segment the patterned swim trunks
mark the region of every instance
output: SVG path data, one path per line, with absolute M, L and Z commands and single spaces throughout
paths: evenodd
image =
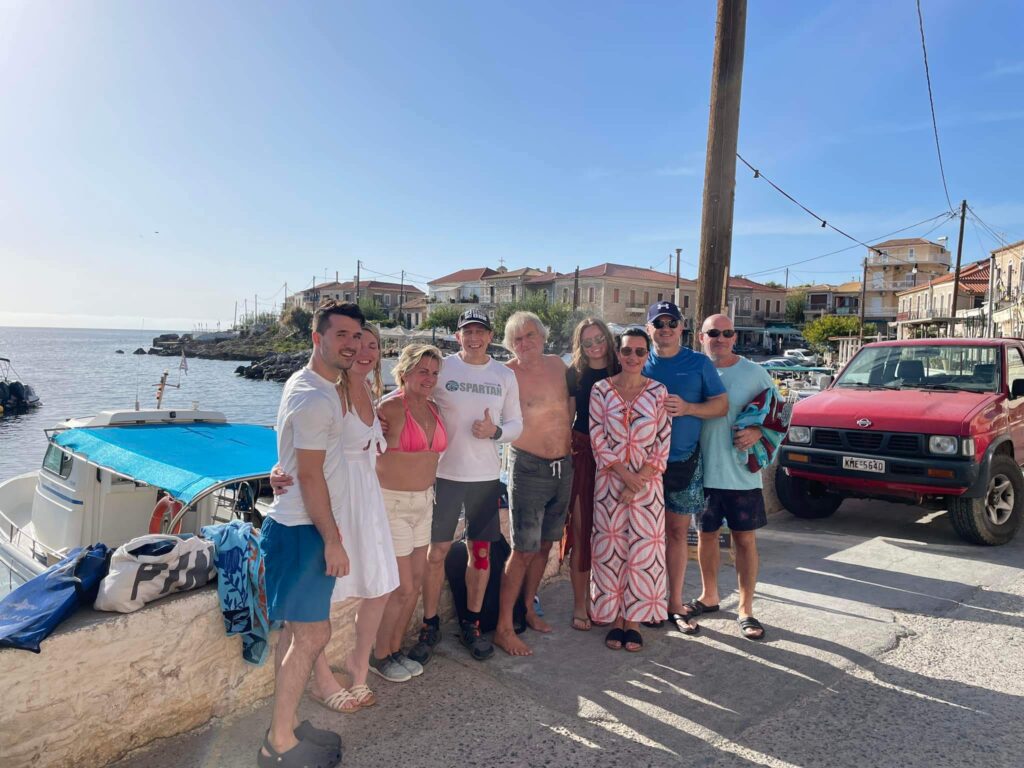
M 703 511 L 705 504 L 703 482 L 703 456 L 697 458 L 696 465 L 691 478 L 684 488 L 673 488 L 668 478 L 672 475 L 672 466 L 683 464 L 692 457 L 692 453 L 678 462 L 670 462 L 666 472 L 664 492 L 666 510 L 675 514 L 684 515 L 699 514 Z

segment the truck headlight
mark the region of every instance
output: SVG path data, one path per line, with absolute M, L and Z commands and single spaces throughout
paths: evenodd
M 791 426 L 789 429 L 788 434 L 789 442 L 797 444 L 809 444 L 811 435 L 810 428 L 803 426 Z
M 956 454 L 958 446 L 958 442 L 956 437 L 946 436 L 930 436 L 928 446 L 931 453 L 943 455 L 952 455 Z

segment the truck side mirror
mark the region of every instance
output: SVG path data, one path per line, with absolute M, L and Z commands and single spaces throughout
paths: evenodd
M 1014 379 L 1011 385 L 1010 399 L 1016 399 L 1024 396 L 1024 379 Z

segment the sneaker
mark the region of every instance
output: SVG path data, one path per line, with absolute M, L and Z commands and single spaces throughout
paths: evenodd
M 410 680 L 412 675 L 408 669 L 394 659 L 394 655 L 387 656 L 383 659 L 378 659 L 371 653 L 369 661 L 370 669 L 386 680 L 393 682 L 404 682 Z
M 400 651 L 391 654 L 391 658 L 407 670 L 413 677 L 423 674 L 423 666 L 415 660 L 413 660 Z
M 440 642 L 441 636 L 440 630 L 429 624 L 422 624 L 417 643 L 411 648 L 406 657 L 424 666 L 430 659 L 432 655 L 434 647 Z
M 495 652 L 493 646 L 489 640 L 483 637 L 480 631 L 478 622 L 461 621 L 459 637 L 461 642 L 470 652 L 472 657 L 476 660 L 484 660 L 490 657 Z

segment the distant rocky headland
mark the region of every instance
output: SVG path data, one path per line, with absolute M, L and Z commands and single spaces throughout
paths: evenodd
M 293 373 L 302 367 L 309 358 L 311 345 L 298 339 L 293 335 L 282 334 L 278 328 L 262 332 L 258 331 L 224 332 L 193 334 L 162 334 L 154 338 L 150 349 L 138 348 L 132 353 L 171 357 L 196 358 L 235 361 L 247 361 L 249 365 L 239 366 L 235 373 L 246 378 L 275 381 L 285 381 Z

